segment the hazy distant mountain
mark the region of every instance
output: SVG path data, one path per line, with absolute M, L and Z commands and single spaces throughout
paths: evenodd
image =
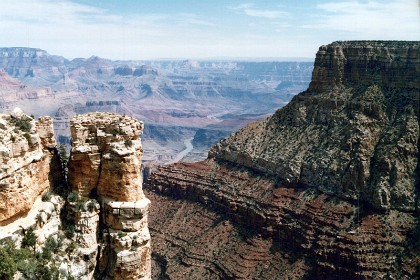
M 144 121 L 147 125 L 153 125 L 156 131 L 174 133 L 173 127 L 180 127 L 179 132 L 185 138 L 174 147 L 174 151 L 184 148 L 184 141 L 193 137 L 194 133 L 184 127 L 199 129 L 208 127 L 213 131 L 217 127 L 216 135 L 225 135 L 251 121 L 263 118 L 278 108 L 283 106 L 296 94 L 308 87 L 313 67 L 313 62 L 274 61 L 270 62 L 215 60 L 200 61 L 194 60 L 114 61 L 93 56 L 89 58 L 78 58 L 71 60 L 49 54 L 44 50 L 29 48 L 0 48 L 0 68 L 26 85 L 35 88 L 50 88 L 52 95 L 48 97 L 34 98 L 29 101 L 15 101 L 11 103 L 0 100 L 1 105 L 6 111 L 17 105 L 24 107 L 26 112 L 36 115 L 47 114 L 56 115 L 56 127 L 59 139 L 68 142 L 67 119 L 77 113 L 84 113 L 92 111 L 110 111 L 129 115 Z M 155 137 L 149 143 L 156 143 L 152 150 L 166 143 Z M 202 135 L 211 135 L 202 131 L 198 139 L 204 139 Z M 219 140 L 211 137 L 213 142 Z

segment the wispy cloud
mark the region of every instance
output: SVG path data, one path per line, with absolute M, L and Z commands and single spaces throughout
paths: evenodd
M 288 13 L 286 12 L 275 10 L 276 11 L 268 10 L 250 9 L 245 9 L 244 8 L 243 13 L 249 16 L 256 17 L 261 17 L 265 18 L 272 19 L 283 17 L 288 15 Z
M 199 26 L 203 26 L 212 27 L 217 26 L 217 24 L 209 20 L 206 20 L 201 17 L 198 15 L 190 13 L 180 13 L 176 15 L 176 22 L 183 24 L 181 25 L 190 26 L 195 26 L 193 25 Z
M 259 9 L 254 7 L 256 6 L 252 3 L 246 3 L 235 6 L 231 6 L 230 9 L 237 11 L 239 13 L 252 17 L 257 17 L 269 19 L 275 19 L 287 16 L 289 16 L 289 13 L 281 10 L 277 10 Z
M 43 48 L 54 54 L 64 55 L 68 58 L 74 58 L 75 52 L 80 56 L 87 57 L 93 54 L 109 58 L 116 58 L 123 59 L 145 57 L 157 57 L 159 52 L 168 56 L 175 55 L 179 56 L 187 48 L 189 42 L 200 42 L 206 39 L 205 29 L 218 27 L 216 23 L 193 13 L 161 14 L 135 14 L 125 17 L 108 10 L 75 3 L 68 0 L 22 0 L 18 1 L 2 0 L 0 12 L 0 46 L 26 46 Z
M 420 27 L 419 4 L 416 0 L 395 0 L 387 3 L 375 1 L 370 1 L 362 3 L 358 1 L 332 2 L 317 5 L 317 8 L 325 14 L 320 19 L 303 26 L 304 28 L 331 30 L 347 33 L 349 37 L 353 37 L 357 36 L 361 39 L 385 39 L 418 40 L 420 37 Z

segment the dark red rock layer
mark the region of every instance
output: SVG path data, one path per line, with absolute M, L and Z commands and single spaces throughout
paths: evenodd
M 150 179 L 147 187 L 148 195 L 157 207 L 150 209 L 150 222 L 155 260 L 160 260 L 154 267 L 165 267 L 167 276 L 173 279 L 180 279 L 181 273 L 188 273 L 186 279 L 203 279 L 204 275 L 211 274 L 212 279 L 246 279 L 259 278 L 259 271 L 254 269 L 260 259 L 254 254 L 256 250 L 271 262 L 276 260 L 282 264 L 287 255 L 293 253 L 294 257 L 301 265 L 297 268 L 295 263 L 289 261 L 284 269 L 294 269 L 295 277 L 281 270 L 276 270 L 270 279 L 284 279 L 286 275 L 292 279 L 301 279 L 305 273 L 308 277 L 325 278 L 345 277 L 347 279 L 369 279 L 386 276 L 403 277 L 414 280 L 416 263 L 420 263 L 420 257 L 412 259 L 407 252 L 403 253 L 405 247 L 407 231 L 414 226 L 415 218 L 410 214 L 394 211 L 384 214 L 375 213 L 358 206 L 318 192 L 312 189 L 294 188 L 280 186 L 273 180 L 247 170 L 221 164 L 211 160 L 192 164 L 183 163 L 163 167 L 156 171 Z M 255 237 L 248 240 L 239 234 L 244 229 L 254 233 Z M 213 253 L 225 250 L 225 246 L 234 246 L 235 249 L 222 255 Z M 225 241 L 235 236 L 236 241 Z M 241 250 L 246 250 L 246 254 L 241 256 Z M 272 243 L 278 244 L 271 247 L 267 245 Z M 229 221 L 235 225 L 233 230 Z M 248 266 L 247 260 L 254 264 Z

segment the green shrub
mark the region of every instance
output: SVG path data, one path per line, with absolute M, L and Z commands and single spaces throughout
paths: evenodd
M 45 242 L 44 249 L 50 250 L 50 251 L 54 253 L 58 253 L 63 244 L 62 240 L 59 238 L 55 239 L 55 238 L 51 236 L 47 238 Z
M 22 247 L 25 248 L 31 247 L 34 251 L 35 253 L 35 248 L 37 237 L 33 231 L 33 230 L 34 229 L 30 228 L 25 231 L 27 232 L 24 232 L 24 236 L 22 242 Z
M 34 143 L 33 143 L 30 135 L 27 131 L 23 136 L 24 136 L 28 143 L 28 144 L 31 148 L 34 147 Z
M 70 258 L 70 256 L 75 250 L 76 248 L 76 246 L 75 242 L 70 242 L 72 243 L 69 243 L 65 250 L 65 251 Z
M 117 234 L 119 238 L 121 238 L 127 235 L 127 233 L 121 231 L 120 230 Z
M 59 279 L 59 273 L 58 269 L 55 265 L 49 264 L 51 265 L 47 266 L 39 261 L 36 270 L 36 277 L 41 280 L 52 280 Z
M 7 252 L 4 248 L 0 247 L 0 279 L 5 280 L 13 279 L 13 277 L 17 270 L 17 267 L 12 256 Z
M 76 209 L 76 211 L 80 212 L 81 211 L 86 211 L 86 206 L 84 202 L 80 200 L 78 200 L 75 205 Z
M 45 201 L 50 201 L 51 199 L 51 193 L 49 192 L 47 192 L 43 194 L 42 197 L 42 201 L 47 202 Z
M 77 192 L 76 191 L 72 191 L 68 196 L 67 198 L 69 202 L 77 202 L 79 200 L 79 196 Z
M 12 136 L 11 134 L 10 139 L 13 143 L 16 141 L 16 137 L 13 135 Z
M 65 236 L 70 239 L 74 237 L 75 229 L 75 225 L 73 224 L 67 224 L 65 230 Z
M 118 135 L 119 133 L 119 131 L 115 129 L 114 128 L 111 132 L 111 133 L 114 137 Z
M 25 280 L 26 279 L 34 279 L 35 277 L 36 270 L 37 266 L 37 261 L 33 256 L 29 256 L 29 257 L 25 259 L 20 259 L 17 263 L 16 261 L 17 267 L 17 268 L 23 275 Z
M 63 144 L 61 144 L 59 148 L 59 153 L 62 163 L 63 167 L 65 167 L 67 165 L 68 159 L 66 148 L 67 147 Z
M 32 126 L 30 119 L 22 118 L 13 118 L 15 126 L 19 128 L 21 130 L 25 132 L 29 132 L 31 130 Z
M 41 224 L 43 220 L 42 217 L 41 213 L 38 213 L 35 218 L 36 218 L 37 223 Z
M 126 147 L 131 147 L 133 145 L 132 140 L 125 140 L 124 144 L 125 144 Z

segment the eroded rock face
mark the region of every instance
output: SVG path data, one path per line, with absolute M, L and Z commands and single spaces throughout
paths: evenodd
M 418 80 L 420 64 L 420 46 L 419 42 L 385 41 L 351 41 L 347 42 L 335 42 L 325 46 L 321 46 L 317 53 L 312 76 L 312 80 L 309 87 L 309 91 L 316 92 L 321 92 L 344 86 L 361 86 L 380 85 L 383 87 L 397 89 L 415 89 L 419 90 L 419 85 Z
M 151 208 L 149 226 L 154 240 L 153 247 L 154 260 L 153 267 L 153 278 L 163 277 L 178 279 L 183 275 L 188 279 L 294 279 L 329 279 L 329 277 L 347 279 L 377 279 L 386 275 L 401 279 L 402 275 L 409 275 L 407 279 L 415 275 L 416 263 L 420 262 L 419 258 L 403 257 L 409 230 L 417 223 L 414 215 L 393 210 L 385 215 L 360 208 L 354 204 L 309 188 L 294 188 L 278 185 L 275 179 L 239 166 L 208 160 L 196 163 L 182 163 L 162 167 L 153 173 L 148 182 L 147 194 L 157 208 Z
M 56 143 L 52 127 L 52 119 L 49 117 L 41 117 L 37 122 L 25 114 L 19 109 L 15 109 L 11 115 L 4 114 L 0 114 L 0 209 L 0 224 L 5 224 L 25 213 L 30 210 L 35 200 L 43 193 L 47 190 L 53 187 L 53 177 L 61 175 L 53 173 L 51 163 L 56 152 Z
M 355 201 L 360 199 L 379 209 L 398 209 L 406 211 L 414 211 L 416 203 L 415 198 L 416 170 L 418 162 L 419 112 L 419 80 L 420 72 L 418 64 L 420 55 L 419 42 L 385 42 L 378 44 L 383 47 L 371 48 L 369 44 L 345 42 L 321 47 L 317 55 L 311 85 L 307 91 L 298 95 L 286 106 L 277 112 L 270 118 L 258 123 L 251 124 L 215 146 L 209 153 L 210 157 L 221 159 L 240 164 L 250 168 L 278 176 L 286 183 L 294 185 L 301 184 L 315 187 L 322 191 Z M 392 59 L 405 53 L 404 59 L 405 63 L 399 64 Z M 365 69 L 379 65 L 375 71 Z M 385 64 L 385 53 L 389 59 Z
M 171 246 L 155 246 L 155 275 L 172 278 L 181 275 L 190 275 L 198 279 L 223 279 L 231 277 L 240 279 L 261 278 L 265 267 L 267 274 L 275 268 L 267 255 L 278 252 L 281 258 L 291 252 L 305 264 L 291 274 L 287 274 L 287 266 L 278 270 L 274 277 L 300 279 L 307 277 L 319 279 L 376 279 L 380 278 L 415 279 L 420 260 L 413 244 L 418 237 L 414 228 L 419 222 L 415 213 L 418 190 L 419 118 L 419 42 L 377 42 L 374 49 L 367 46 L 373 42 L 338 42 L 319 49 L 311 84 L 308 90 L 294 97 L 290 103 L 265 120 L 248 125 L 211 149 L 208 160 L 193 164 L 181 163 L 160 168 L 148 178 L 148 189 L 155 193 L 147 195 L 169 210 L 151 210 L 151 230 L 157 244 L 164 243 Z M 245 261 L 239 264 L 231 256 L 239 253 L 240 249 L 228 254 L 219 250 L 215 243 L 230 244 L 228 248 L 245 248 L 258 234 L 279 242 L 280 246 L 264 250 L 251 259 L 258 268 L 246 265 L 251 258 L 241 257 Z M 238 230 L 251 229 L 251 233 L 242 234 L 242 239 L 231 245 L 232 231 L 221 234 L 206 234 L 218 225 L 218 220 L 210 219 L 204 208 L 219 213 L 222 219 L 229 219 Z M 200 234 L 182 231 L 176 223 L 204 228 Z M 191 211 L 199 213 L 196 222 L 181 219 Z M 170 207 L 171 201 L 182 204 L 177 210 Z M 188 240 L 187 249 L 181 249 L 184 240 Z M 395 57 L 400 57 L 405 63 L 396 63 Z M 259 261 L 265 258 L 269 261 L 264 265 Z
M 143 123 L 129 117 L 110 113 L 91 113 L 84 115 L 76 115 L 71 122 L 71 130 L 73 142 L 68 166 L 69 172 L 69 182 L 73 190 L 77 192 L 84 204 L 90 196 L 92 203 L 99 200 L 100 208 L 99 212 L 90 211 L 92 217 L 89 221 L 97 221 L 89 227 L 104 229 L 99 233 L 79 231 L 84 238 L 87 248 L 95 248 L 99 243 L 100 247 L 98 268 L 99 278 L 120 279 L 151 279 L 150 260 L 150 235 L 148 230 L 147 217 L 150 201 L 144 197 L 142 189 L 142 177 L 140 171 L 142 151 L 141 141 L 139 137 L 143 130 Z M 75 221 L 82 229 L 84 219 L 80 219 L 76 217 Z M 96 249 L 95 252 L 87 258 L 96 262 Z M 79 207 L 84 212 L 88 212 L 85 207 Z M 97 236 L 97 240 L 93 240 L 92 236 Z

